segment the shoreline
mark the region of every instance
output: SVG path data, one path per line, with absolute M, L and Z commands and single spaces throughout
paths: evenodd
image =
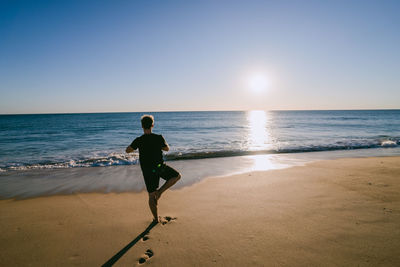
M 285 169 L 244 173 L 225 177 L 205 179 L 193 185 L 164 193 L 159 205 L 161 215 L 176 218 L 164 225 L 158 224 L 151 229 L 146 242 L 139 238 L 151 221 L 151 214 L 147 206 L 147 196 L 146 192 L 132 193 L 79 193 L 71 195 L 41 197 L 15 201 L 11 199 L 0 200 L 1 252 L 0 265 L 9 266 L 43 265 L 58 266 L 98 266 L 105 263 L 125 247 L 131 245 L 117 261 L 115 266 L 136 265 L 147 249 L 151 249 L 154 255 L 146 260 L 146 264 L 157 266 L 187 266 L 198 265 L 243 266 L 247 265 L 262 266 L 356 266 L 395 266 L 400 264 L 398 252 L 400 248 L 400 180 L 400 157 L 377 157 L 373 158 L 352 158 L 320 161 Z
M 48 169 L 4 172 L 0 173 L 0 199 L 8 199 L 12 198 L 23 199 L 60 194 L 65 195 L 79 193 L 140 192 L 146 189 L 139 165 L 125 165 L 121 166 L 67 168 L 63 169 Z M 313 162 L 341 158 L 352 158 L 400 156 L 400 147 L 390 148 L 359 150 L 333 151 L 280 154 L 256 155 L 186 160 L 174 161 L 167 161 L 167 163 L 181 172 L 183 178 L 175 188 L 183 188 L 197 183 L 209 177 L 223 177 L 255 171 L 264 171 L 289 168 L 295 166 L 300 166 Z

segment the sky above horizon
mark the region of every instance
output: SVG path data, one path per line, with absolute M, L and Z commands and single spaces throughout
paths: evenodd
M 0 114 L 33 113 L 160 111 L 231 110 L 351 109 L 400 109 L 400 1 L 127 1 L 0 1 Z

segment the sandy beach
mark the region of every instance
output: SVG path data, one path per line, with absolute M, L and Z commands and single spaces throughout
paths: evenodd
M 141 257 L 142 265 L 157 266 L 400 266 L 400 157 L 378 157 L 374 158 L 356 158 L 321 161 L 287 169 L 248 173 L 227 177 L 206 179 L 192 186 L 166 192 L 159 204 L 160 215 L 172 217 L 167 224 L 150 225 L 151 215 L 147 205 L 147 193 L 95 193 L 53 196 L 19 200 L 0 200 L 0 252 L 0 266 L 100 266 L 108 262 L 120 266 L 137 266 Z

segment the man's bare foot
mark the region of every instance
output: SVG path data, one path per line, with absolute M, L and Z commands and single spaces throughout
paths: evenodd
M 158 218 L 153 218 L 153 223 L 159 223 L 163 225 L 164 225 L 170 221 L 171 219 L 171 217 L 164 217 L 158 216 Z
M 161 221 L 161 216 L 156 217 L 158 218 L 153 218 L 153 223 L 160 223 Z

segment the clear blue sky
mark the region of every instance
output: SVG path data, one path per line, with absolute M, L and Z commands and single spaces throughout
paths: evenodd
M 400 1 L 153 1 L 149 0 L 137 1 L 8 1 L 0 0 L 0 113 L 36 113 L 194 110 L 303 109 L 355 109 L 400 108 Z M 269 85 L 256 92 L 249 88 L 249 78 L 257 73 L 267 79 Z

